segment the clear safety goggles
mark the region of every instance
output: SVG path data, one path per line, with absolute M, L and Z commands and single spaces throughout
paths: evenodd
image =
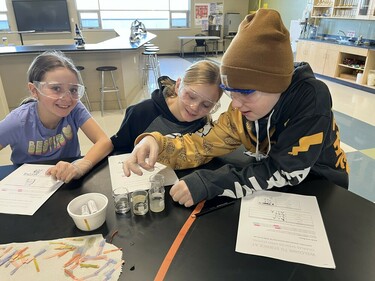
M 186 86 L 181 82 L 179 89 L 179 96 L 181 101 L 186 105 L 193 108 L 196 107 L 199 112 L 204 113 L 208 113 L 212 114 L 217 111 L 220 106 L 220 102 L 219 101 L 215 102 L 203 96 L 192 89 L 190 87 Z
M 41 95 L 42 95 L 49 98 L 56 99 L 60 99 L 64 97 L 67 93 L 69 93 L 72 99 L 77 100 L 81 99 L 83 97 L 85 90 L 84 86 L 80 84 L 63 83 L 55 82 L 47 82 L 33 81 L 33 83 Z

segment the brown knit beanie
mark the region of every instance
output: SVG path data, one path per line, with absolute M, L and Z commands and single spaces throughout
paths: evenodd
M 278 12 L 270 9 L 259 9 L 255 14 L 247 15 L 239 26 L 237 34 L 232 41 L 229 47 L 223 56 L 221 66 L 221 73 L 223 80 L 227 79 L 227 86 L 236 89 L 250 89 L 270 93 L 280 93 L 285 91 L 290 84 L 294 68 L 289 32 L 285 27 Z

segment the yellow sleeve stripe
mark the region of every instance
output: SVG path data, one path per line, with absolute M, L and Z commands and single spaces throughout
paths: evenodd
M 309 136 L 302 137 L 299 141 L 299 146 L 295 146 L 293 147 L 291 152 L 289 152 L 287 153 L 294 156 L 298 155 L 299 152 L 307 152 L 312 145 L 321 144 L 323 140 L 323 133 L 322 132 Z

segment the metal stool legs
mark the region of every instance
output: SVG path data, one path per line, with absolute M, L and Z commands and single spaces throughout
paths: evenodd
M 149 77 L 149 71 L 152 71 L 155 81 L 155 85 L 158 86 L 158 82 L 157 81 L 160 76 L 160 69 L 156 51 L 144 51 L 143 54 L 145 56 L 145 60 L 143 70 L 143 85 L 146 85 L 148 81 Z
M 84 99 L 85 104 L 86 102 L 86 106 L 89 111 L 92 111 L 91 105 L 89 99 L 84 82 L 83 81 L 81 74 L 81 70 L 84 70 L 84 67 L 82 66 L 76 66 L 78 73 L 77 71 L 79 83 L 80 84 L 84 86 L 84 95 L 83 97 Z
M 101 86 L 100 90 L 101 96 L 101 114 L 103 117 L 104 111 L 104 95 L 107 93 L 115 93 L 116 95 L 118 104 L 121 111 L 123 114 L 123 110 L 119 94 L 119 90 L 118 86 L 117 86 L 114 78 L 113 71 L 117 70 L 117 67 L 111 66 L 104 66 L 102 67 L 97 67 L 96 70 L 101 71 Z M 105 83 L 105 72 L 110 72 L 111 79 L 112 85 L 110 86 L 106 86 Z

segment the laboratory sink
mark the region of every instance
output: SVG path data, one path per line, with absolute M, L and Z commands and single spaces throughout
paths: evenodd
M 346 40 L 342 40 L 338 39 L 340 40 L 336 40 L 338 44 L 349 45 L 354 45 L 354 42 L 352 41 Z
M 338 39 L 336 38 L 325 37 L 324 36 L 323 41 L 331 43 L 338 43 Z
M 371 49 L 375 49 L 374 47 L 375 45 L 375 40 L 371 40 L 360 38 L 345 37 L 339 36 L 329 35 L 331 36 L 317 36 L 314 38 L 310 38 L 308 39 L 312 41 L 323 42 L 333 44 L 341 45 L 345 46 L 358 47 Z
M 354 41 L 353 41 L 346 39 L 342 39 L 335 37 L 324 37 L 323 40 L 324 41 L 328 43 L 332 43 L 344 45 L 354 45 Z

